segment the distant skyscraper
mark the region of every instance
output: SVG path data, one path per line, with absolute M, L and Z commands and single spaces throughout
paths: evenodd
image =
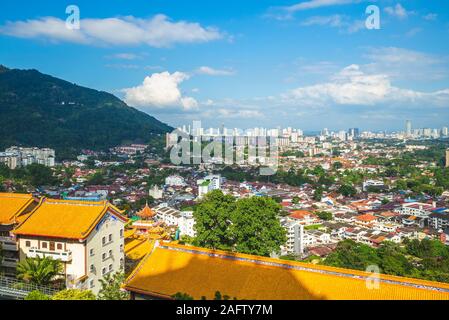
M 359 128 L 350 128 L 348 131 L 349 135 L 353 137 L 358 137 L 359 135 Z
M 411 120 L 406 120 L 406 136 L 410 137 L 412 134 L 412 125 Z
M 441 134 L 444 136 L 448 136 L 448 127 L 443 127 L 441 131 Z

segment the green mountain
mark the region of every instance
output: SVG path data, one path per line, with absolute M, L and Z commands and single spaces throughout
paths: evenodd
M 161 134 L 171 131 L 172 128 L 149 115 L 129 106 L 118 98 L 111 94 L 79 86 L 51 76 L 43 74 L 35 70 L 25 70 L 9 69 L 0 65 L 0 151 L 12 145 L 50 147 L 55 149 L 59 158 L 63 155 L 72 155 L 82 149 L 103 150 L 125 143 L 137 142 L 142 143 L 147 143 L 155 139 L 161 139 Z

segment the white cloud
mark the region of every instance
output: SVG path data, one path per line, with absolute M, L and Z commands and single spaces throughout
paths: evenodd
M 217 108 L 219 109 L 208 110 L 201 114 L 201 115 L 207 118 L 233 119 L 247 119 L 262 118 L 263 114 L 258 110 L 241 109 L 225 108 Z
M 9 22 L 0 27 L 0 34 L 23 38 L 35 38 L 58 42 L 62 41 L 93 45 L 138 45 L 145 44 L 154 47 L 168 47 L 175 44 L 182 43 L 198 43 L 212 41 L 222 38 L 223 34 L 217 29 L 212 27 L 203 27 L 199 23 L 182 21 L 173 22 L 167 16 L 160 14 L 151 18 L 145 19 L 130 16 L 118 18 L 92 19 L 82 19 L 80 23 L 80 30 L 71 30 L 65 27 L 65 21 L 54 17 L 48 17 L 32 20 Z
M 374 73 L 382 72 L 392 78 L 406 80 L 424 80 L 426 81 L 446 78 L 449 76 L 448 57 L 444 57 L 407 49 L 394 47 L 381 47 L 379 48 L 369 48 L 364 57 L 370 60 L 370 63 L 364 66 L 365 70 Z
M 202 66 L 196 70 L 196 73 L 205 75 L 216 76 L 230 76 L 235 74 L 235 71 L 233 70 L 215 69 L 207 66 Z
M 301 87 L 294 89 L 285 94 L 281 95 L 282 103 L 289 105 L 296 105 L 312 107 L 322 107 L 336 105 L 348 105 L 371 106 L 382 104 L 409 104 L 424 103 L 439 106 L 446 106 L 449 101 L 449 90 L 443 90 L 427 93 L 407 89 L 403 89 L 393 86 L 389 77 L 385 74 L 369 74 L 363 71 L 360 66 L 354 64 L 345 68 L 331 78 L 329 82 L 322 83 L 314 85 Z
M 361 1 L 359 0 L 311 0 L 309 1 L 301 2 L 291 6 L 285 7 L 286 10 L 290 12 L 302 11 L 305 10 L 314 9 L 322 7 L 341 5 L 343 5 L 355 3 L 359 3 Z
M 190 111 L 198 108 L 198 103 L 194 98 L 183 95 L 179 87 L 181 83 L 190 78 L 187 74 L 180 72 L 175 72 L 171 74 L 168 72 L 164 72 L 160 73 L 156 73 L 146 77 L 141 85 L 132 88 L 124 89 L 126 103 L 133 106 L 145 108 L 154 108 L 158 109 L 169 108 L 177 108 L 181 107 L 184 111 Z
M 131 53 L 118 53 L 108 56 L 108 57 L 113 59 L 130 60 L 134 60 L 142 58 L 139 55 Z
M 426 20 L 431 21 L 435 21 L 437 19 L 438 15 L 434 13 L 430 13 L 426 15 L 423 18 Z
M 313 16 L 308 18 L 301 23 L 302 26 L 312 26 L 316 25 L 321 26 L 327 26 L 340 29 L 348 33 L 352 33 L 356 32 L 365 28 L 365 22 L 361 20 L 357 20 L 351 21 L 350 17 L 344 15 L 334 14 L 336 15 L 324 16 Z
M 400 19 L 404 19 L 408 17 L 408 15 L 412 12 L 407 11 L 400 3 L 397 3 L 396 6 L 392 7 L 387 7 L 384 9 L 386 13 L 390 15 Z

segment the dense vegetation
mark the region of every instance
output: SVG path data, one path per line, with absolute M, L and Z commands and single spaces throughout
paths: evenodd
M 284 228 L 280 224 L 278 218 L 281 208 L 273 199 L 265 197 L 255 197 L 236 200 L 231 195 L 224 195 L 221 191 L 215 190 L 206 195 L 204 199 L 195 207 L 194 214 L 196 223 L 195 227 L 197 235 L 193 242 L 194 244 L 207 248 L 229 250 L 243 253 L 267 256 L 274 252 L 279 252 L 280 248 L 286 241 L 286 236 Z
M 147 143 L 160 134 L 170 131 L 171 128 L 145 113 L 128 106 L 118 98 L 108 93 L 82 87 L 41 73 L 35 70 L 13 70 L 0 68 L 0 137 L 0 150 L 13 145 L 48 147 L 56 149 L 57 158 L 71 157 L 80 149 L 102 150 L 125 143 L 136 142 Z
M 431 240 L 425 239 L 421 241 L 415 239 L 411 240 L 406 239 L 401 245 L 390 242 L 384 242 L 378 248 L 374 248 L 367 245 L 355 242 L 351 240 L 345 240 L 339 243 L 336 250 L 327 257 L 322 263 L 331 266 L 360 270 L 366 270 L 368 266 L 376 265 L 380 268 L 381 272 L 386 274 L 416 278 L 449 283 L 449 247 L 436 240 Z

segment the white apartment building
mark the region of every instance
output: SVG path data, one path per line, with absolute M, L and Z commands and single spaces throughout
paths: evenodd
M 165 180 L 165 184 L 168 186 L 185 186 L 186 184 L 184 178 L 180 176 L 176 175 L 170 175 L 172 176 L 168 176 Z
M 431 204 L 415 202 L 410 202 L 412 203 L 405 203 L 399 208 L 394 211 L 397 212 L 401 214 L 402 215 L 411 215 L 419 217 L 426 217 L 430 215 L 435 208 L 435 204 Z
M 13 231 L 18 240 L 20 260 L 47 256 L 62 262 L 67 288 L 87 289 L 97 294 L 100 288 L 99 280 L 106 275 L 124 270 L 124 228 L 127 218 L 122 215 L 121 211 L 106 201 L 96 202 L 61 200 L 55 200 L 43 198 L 40 203 L 20 226 Z
M 53 149 L 45 148 L 40 149 L 35 147 L 27 148 L 13 146 L 7 149 L 6 149 L 4 153 L 0 153 L 0 160 L 8 165 L 12 169 L 18 166 L 26 166 L 35 163 L 50 167 L 53 167 L 55 164 L 55 152 Z
M 168 207 L 165 203 L 153 208 L 153 209 L 156 214 L 156 219 L 163 222 L 169 226 L 177 226 L 179 229 L 181 235 L 185 235 L 193 237 L 197 234 L 194 229 L 195 221 L 193 216 L 193 212 L 189 211 L 181 211 Z
M 209 175 L 202 179 L 197 180 L 198 190 L 198 198 L 202 198 L 205 194 L 214 190 L 220 190 L 221 186 L 222 179 L 220 175 Z

